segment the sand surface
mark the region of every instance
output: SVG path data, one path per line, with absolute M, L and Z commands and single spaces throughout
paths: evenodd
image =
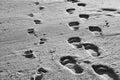
M 0 0 L 0 80 L 33 80 L 30 78 L 37 74 L 36 71 L 39 67 L 44 67 L 47 71 L 47 72 L 43 74 L 42 73 L 43 77 L 35 80 L 117 80 L 117 79 L 113 79 L 108 76 L 109 77 L 98 75 L 100 74 L 95 73 L 95 72 L 91 66 L 91 65 L 96 64 L 104 64 L 109 66 L 113 68 L 116 72 L 119 77 L 120 75 L 120 0 L 80 0 L 77 2 L 73 3 L 66 0 Z M 99 57 L 95 57 L 93 56 L 83 49 L 79 49 L 72 46 L 74 45 L 68 43 L 68 38 L 78 36 L 82 39 L 82 43 L 83 42 L 91 43 L 97 45 L 100 49 L 101 53 Z M 77 74 L 71 69 L 67 67 L 62 65 L 59 61 L 62 56 L 67 56 L 65 55 L 77 56 L 78 58 L 79 65 L 84 69 L 83 73 Z M 93 26 L 91 25 L 96 25 L 100 27 L 102 31 L 103 36 L 95 36 L 90 30 L 89 32 L 88 26 Z M 67 24 L 72 21 L 78 21 L 80 24 L 76 27 L 80 27 L 79 28 L 78 30 L 73 30 L 75 29 Z M 32 55 L 33 53 L 34 57 L 30 58 L 25 57 L 25 51 L 30 51 L 28 50 L 32 50 Z M 91 18 L 87 19 L 79 18 L 79 14 L 89 14 Z M 102 8 L 113 8 L 118 10 L 116 11 L 103 11 L 99 10 Z M 72 8 L 76 9 L 74 10 L 70 13 L 66 12 L 66 10 Z M 85 7 L 76 5 L 79 3 L 85 3 L 86 5 Z M 89 64 L 87 64 L 82 61 L 84 60 L 89 60 L 92 62 Z M 33 32 L 28 32 L 28 29 L 32 29 L 31 31 L 33 30 Z M 39 22 L 35 22 L 36 19 Z M 118 78 L 118 80 L 120 80 L 120 78 Z

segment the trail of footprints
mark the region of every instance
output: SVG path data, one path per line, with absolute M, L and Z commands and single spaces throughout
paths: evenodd
M 99 57 L 103 54 L 100 51 L 100 47 L 95 44 L 89 42 L 85 42 L 80 36 L 73 36 L 71 37 L 70 37 L 66 40 L 67 42 L 72 48 L 85 51 L 85 53 L 89 55 L 91 58 L 95 58 L 99 59 Z M 77 60 L 78 56 L 67 55 L 65 56 L 61 56 L 59 60 L 59 62 L 64 68 L 72 73 L 72 74 L 76 75 L 80 75 L 85 72 L 84 67 L 83 65 L 82 67 L 80 63 L 79 64 L 79 60 Z M 81 63 L 90 64 L 92 68 L 96 75 L 100 76 L 104 77 L 104 74 L 113 79 L 114 80 L 120 80 L 119 76 L 115 73 L 114 69 L 107 65 L 101 64 L 92 64 L 92 62 L 88 60 L 83 60 Z M 96 37 L 100 37 L 102 36 L 106 37 L 105 36 L 103 33 L 102 28 L 98 25 L 92 25 L 88 26 L 88 31 L 92 33 L 90 34 Z M 42 67 L 41 67 L 37 69 L 35 74 L 29 79 L 34 80 L 42 80 L 42 78 L 43 78 L 45 74 L 49 72 L 50 71 Z M 72 21 L 67 23 L 69 28 L 71 28 L 69 29 L 73 31 L 77 31 L 81 28 L 80 27 L 81 22 L 76 20 L 77 21 Z M 24 52 L 25 53 L 21 55 L 25 57 L 26 58 L 31 59 L 35 59 L 37 57 L 33 52 L 32 50 L 28 50 Z M 77 3 L 76 5 L 80 7 L 85 7 L 88 5 L 85 3 L 81 2 L 77 0 L 66 0 L 67 2 L 76 3 Z M 90 20 L 88 19 L 92 16 L 91 15 L 86 13 L 84 14 L 82 13 L 77 16 L 81 19 L 88 20 Z M 26 30 L 29 35 L 33 35 L 37 37 L 38 37 L 38 36 L 34 28 L 30 28 Z M 112 8 L 101 8 L 100 11 L 101 13 L 102 11 L 109 12 L 116 12 L 119 10 Z M 66 12 L 70 15 L 75 14 L 73 13 L 77 10 L 74 7 L 72 8 L 73 7 L 66 9 Z M 43 44 L 49 40 L 45 38 L 40 38 L 39 44 Z M 32 21 L 37 25 L 43 24 L 42 23 L 42 21 L 38 19 L 36 19 Z M 34 15 L 35 14 L 31 13 L 27 15 L 30 17 L 34 17 Z M 39 10 L 43 10 L 46 8 L 42 6 L 41 7 L 40 5 Z M 106 25 L 104 26 L 110 27 L 108 22 L 106 20 Z M 38 5 L 39 5 L 39 2 L 36 2 L 33 4 Z M 104 80 L 107 78 L 103 79 Z
M 98 58 L 103 54 L 100 52 L 100 48 L 96 45 L 95 44 L 82 41 L 82 38 L 81 38 L 77 36 L 72 36 L 74 37 L 69 37 L 67 41 L 68 43 L 72 48 L 79 49 L 81 48 L 82 49 L 89 55 L 94 58 Z M 62 56 L 60 59 L 60 63 L 72 73 L 75 74 L 80 74 L 84 72 L 84 70 L 79 63 L 78 65 L 77 63 L 76 56 L 72 56 L 68 55 L 69 56 Z M 102 79 L 104 80 L 108 80 L 112 79 L 115 80 L 119 80 L 120 78 L 114 71 L 114 69 L 109 67 L 109 66 L 102 64 L 95 64 L 97 65 L 92 65 L 92 67 L 96 74 L 97 74 L 101 76 L 102 74 Z M 97 25 L 90 25 L 89 27 L 88 25 L 88 30 L 90 31 L 93 36 L 99 37 L 104 36 L 103 31 L 102 33 L 102 28 Z M 68 23 L 69 28 L 74 31 L 79 30 L 80 24 L 80 22 L 78 21 L 72 21 Z M 88 20 L 90 17 L 90 15 L 85 13 L 86 14 L 81 14 L 77 15 L 79 16 L 79 18 L 83 19 L 81 18 Z M 114 8 L 101 8 L 102 11 L 114 12 L 118 10 Z M 70 8 L 65 11 L 68 12 L 70 15 L 74 13 L 76 9 L 74 8 Z M 85 3 L 77 3 L 78 6 L 86 7 L 87 4 Z M 82 61 L 87 64 L 91 64 L 91 62 L 89 61 Z M 104 26 L 109 27 L 109 23 L 106 21 L 105 20 L 106 24 L 106 25 Z M 109 78 L 103 76 L 104 74 L 108 76 Z

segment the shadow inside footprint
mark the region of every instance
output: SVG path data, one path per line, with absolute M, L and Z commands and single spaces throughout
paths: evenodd
M 42 6 L 41 6 L 40 5 L 39 10 L 42 10 L 46 8 Z
M 79 30 L 79 27 L 73 27 L 74 32 L 75 31 Z
M 34 17 L 34 14 L 30 13 L 31 14 L 27 14 L 29 15 L 27 16 Z
M 31 77 L 30 80 L 35 80 L 34 77 Z
M 39 44 L 43 44 L 48 41 L 47 40 L 46 38 L 45 38 L 41 38 Z
M 68 0 L 66 1 L 74 3 L 79 2 L 79 0 Z
M 101 8 L 102 11 L 108 11 L 110 12 L 113 11 L 111 12 L 116 11 L 118 10 L 114 8 Z
M 41 3 L 38 2 L 34 2 L 35 5 L 39 5 Z
M 64 56 L 60 58 L 60 63 L 65 67 L 72 73 L 74 74 L 78 74 L 83 73 L 84 69 L 79 65 L 77 64 L 77 60 L 74 58 L 78 58 L 75 56 Z
M 33 76 L 29 79 L 32 80 L 42 80 L 43 76 L 43 75 L 44 74 L 40 75 L 37 74 Z
M 34 59 L 36 57 L 32 54 L 28 54 L 30 55 L 22 55 L 26 57 L 24 58 L 29 58 Z
M 84 43 L 82 44 L 85 50 L 87 50 L 91 49 L 95 51 L 95 52 L 99 52 L 99 48 L 95 45 L 90 43 Z
M 79 74 L 83 73 L 84 70 L 80 65 L 72 63 L 73 64 L 70 63 L 64 66 L 72 73 L 75 74 Z
M 27 29 L 27 32 L 30 34 L 35 34 L 35 32 L 34 28 L 29 28 L 31 29 Z
M 80 6 L 85 7 L 86 5 L 86 3 L 78 3 L 77 6 Z
M 41 20 L 34 20 L 34 23 L 37 24 L 41 24 Z
M 75 64 L 73 68 L 76 74 L 83 73 L 84 69 L 80 66 L 76 64 Z
M 79 24 L 81 24 L 77 21 L 73 21 L 68 23 L 69 28 L 75 31 L 79 29 Z
M 36 75 L 35 78 L 35 80 L 42 80 L 43 76 L 44 75 Z
M 31 58 L 31 59 L 35 58 L 35 57 L 32 50 L 28 50 L 27 52 L 26 50 L 22 56 L 24 56 L 26 58 Z
M 28 50 L 23 53 L 27 55 L 28 54 L 34 53 L 33 52 L 33 50 Z
M 91 16 L 88 14 L 79 14 L 80 19 L 81 18 L 87 19 Z
M 95 35 L 93 36 L 100 36 L 98 37 L 103 36 L 102 29 L 98 26 L 89 26 L 89 31 L 93 34 Z
M 74 14 L 72 13 L 77 9 L 73 8 L 68 8 L 70 9 L 66 9 L 66 12 L 70 14 Z
M 89 26 L 89 31 L 94 32 L 94 31 L 101 32 L 102 32 L 102 29 L 98 26 Z
M 73 22 L 69 22 L 68 25 L 71 26 L 78 26 L 80 23 L 77 21 L 71 21 Z
M 44 76 L 48 71 L 49 70 L 44 69 L 46 68 L 41 67 L 37 69 L 36 74 L 34 74 L 31 78 L 31 80 L 42 80 Z
M 67 43 L 71 43 L 70 44 L 78 42 L 78 43 L 81 42 L 81 38 L 76 36 L 77 37 L 69 37 L 67 41 L 69 42 Z
M 47 73 L 49 71 L 45 69 L 46 68 L 41 67 L 37 69 L 38 74 L 45 73 Z
M 96 65 L 92 65 L 93 70 L 98 74 L 101 75 L 107 74 L 108 76 L 114 80 L 120 80 L 120 77 L 115 73 L 114 69 L 106 65 L 103 65 L 100 64 Z
M 67 65 L 65 64 L 71 63 L 75 64 L 76 62 L 75 58 L 77 57 L 71 56 L 64 56 L 60 58 L 60 63 L 63 65 Z

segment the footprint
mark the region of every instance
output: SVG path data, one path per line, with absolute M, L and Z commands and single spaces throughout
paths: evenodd
M 30 17 L 34 17 L 34 14 L 31 13 L 27 15 Z
M 119 11 L 117 9 L 113 8 L 101 8 L 102 11 L 107 11 L 112 12 Z
M 89 19 L 90 15 L 88 14 L 79 14 L 79 17 L 85 19 Z
M 46 68 L 41 67 L 37 69 L 37 73 L 39 74 L 46 73 L 49 71 L 45 69 Z
M 38 2 L 34 2 L 35 5 L 39 5 L 41 3 Z
M 80 74 L 83 73 L 84 69 L 80 66 L 76 64 L 73 66 L 73 69 L 76 74 Z
M 101 32 L 102 32 L 102 29 L 100 27 L 96 26 L 89 26 L 89 30 L 92 32 L 96 31 Z
M 31 78 L 31 80 L 42 80 L 42 79 L 47 72 L 48 74 L 48 70 L 42 67 L 41 67 L 37 69 L 36 74 L 34 74 Z
M 69 22 L 68 25 L 70 29 L 75 31 L 79 29 L 79 24 L 81 24 L 77 21 L 71 21 L 73 22 Z
M 82 45 L 80 44 L 82 39 L 80 37 L 76 36 L 72 37 L 69 37 L 67 41 L 69 45 L 73 48 L 82 48 Z
M 66 69 L 71 72 L 71 73 L 75 75 L 81 74 L 85 71 L 84 70 L 80 65 L 76 64 L 70 64 L 72 63 L 68 64 L 65 66 L 65 70 Z
M 78 26 L 80 23 L 77 21 L 71 21 L 73 22 L 69 22 L 68 25 L 71 26 Z
M 28 58 L 32 59 L 36 58 L 33 54 L 29 54 L 27 55 L 22 55 L 26 58 Z
M 36 74 L 33 76 L 32 76 L 30 80 L 42 80 L 43 76 L 44 75 Z
M 67 42 L 71 44 L 74 43 L 80 43 L 82 39 L 79 37 L 75 36 L 73 37 L 69 37 L 67 41 Z
M 66 1 L 74 3 L 79 2 L 79 0 L 68 0 Z
M 95 36 L 102 36 L 103 35 L 102 30 L 99 26 L 89 26 L 89 31 L 91 31 L 91 33 Z
M 34 20 L 34 23 L 37 24 L 41 24 L 41 20 Z
M 66 9 L 66 12 L 70 14 L 73 14 L 76 9 L 74 8 L 68 8 L 70 9 Z
M 43 76 L 44 75 L 36 75 L 35 80 L 42 80 Z
M 92 65 L 92 67 L 96 74 L 97 73 L 99 75 L 106 75 L 110 78 L 112 78 L 112 80 L 120 80 L 120 77 L 115 73 L 114 69 L 109 66 L 100 64 L 94 64 L 96 65 Z
M 31 80 L 35 80 L 35 78 L 33 76 L 29 79 Z
M 24 58 L 28 58 L 32 59 L 36 58 L 35 55 L 34 55 L 32 50 L 28 50 L 27 52 L 26 50 L 22 56 L 26 57 Z
M 39 44 L 43 44 L 48 40 L 46 38 L 41 38 Z
M 70 55 L 66 56 L 62 56 L 60 59 L 60 63 L 63 65 L 65 65 L 69 63 L 75 64 L 77 61 L 74 59 L 78 57 L 73 56 L 68 56 Z
M 86 7 L 87 4 L 85 3 L 77 3 L 77 6 L 84 7 Z
M 45 38 L 41 38 L 40 41 L 47 41 L 47 39 Z
M 46 8 L 44 6 L 40 6 L 39 9 L 40 10 L 44 10 Z
M 97 57 L 101 55 L 100 51 L 99 53 L 99 49 L 96 45 L 89 43 L 82 43 L 83 48 L 84 48 L 87 53 L 94 57 Z
M 85 50 L 91 49 L 97 52 L 99 51 L 99 49 L 96 45 L 89 43 L 84 43 L 81 45 L 83 45 Z
M 35 34 L 35 32 L 34 28 L 29 28 L 31 29 L 27 29 L 27 32 L 30 34 Z
M 34 28 L 29 28 L 31 29 L 27 29 L 27 33 L 31 35 L 35 35 L 33 36 L 38 37 L 38 34 L 37 36 L 36 32 Z
M 34 52 L 32 50 L 28 50 L 23 53 L 27 55 L 28 54 L 32 54 Z

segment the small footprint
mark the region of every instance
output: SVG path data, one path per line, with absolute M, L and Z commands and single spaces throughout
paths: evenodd
M 34 23 L 37 24 L 41 24 L 41 20 L 34 20 Z
M 43 76 L 44 75 L 36 74 L 33 76 L 32 76 L 30 80 L 42 80 Z
M 77 6 L 84 7 L 86 7 L 87 4 L 85 3 L 77 3 Z
M 34 17 L 34 14 L 31 13 L 27 15 L 30 17 Z
M 26 57 L 24 58 L 28 58 L 32 59 L 36 58 L 35 55 L 34 55 L 32 50 L 27 50 L 27 52 L 26 50 L 22 56 Z
M 82 41 L 82 39 L 80 37 L 76 36 L 72 37 L 69 37 L 67 41 L 69 45 L 73 48 L 82 48 L 82 45 L 80 44 Z
M 43 44 L 48 40 L 46 38 L 41 38 L 39 44 Z
M 117 9 L 113 8 L 101 8 L 102 11 L 107 11 L 111 12 L 118 11 Z
M 71 21 L 73 22 L 69 22 L 68 25 L 70 29 L 75 31 L 79 29 L 79 27 L 80 23 L 77 21 Z
M 98 26 L 89 26 L 89 31 L 91 31 L 91 33 L 95 36 L 103 36 L 102 29 Z
M 76 9 L 74 8 L 68 8 L 70 9 L 66 9 L 66 12 L 70 14 L 73 14 Z
M 71 44 L 74 43 L 80 43 L 82 39 L 80 37 L 76 36 L 72 37 L 69 37 L 67 41 L 69 41 L 67 42 Z
M 37 73 L 39 74 L 43 73 L 47 73 L 49 71 L 45 69 L 46 68 L 41 67 L 37 69 Z
M 75 3 L 79 2 L 79 0 L 66 0 L 69 2 Z
M 90 17 L 90 15 L 88 14 L 79 14 L 79 17 L 85 19 L 89 19 Z
M 38 2 L 34 2 L 35 5 L 39 5 L 41 3 Z
M 46 8 L 44 6 L 40 6 L 39 9 L 40 10 L 44 10 Z
M 38 37 L 34 28 L 29 28 L 28 30 L 27 28 L 27 33 L 31 35 L 33 35 L 37 37 Z

